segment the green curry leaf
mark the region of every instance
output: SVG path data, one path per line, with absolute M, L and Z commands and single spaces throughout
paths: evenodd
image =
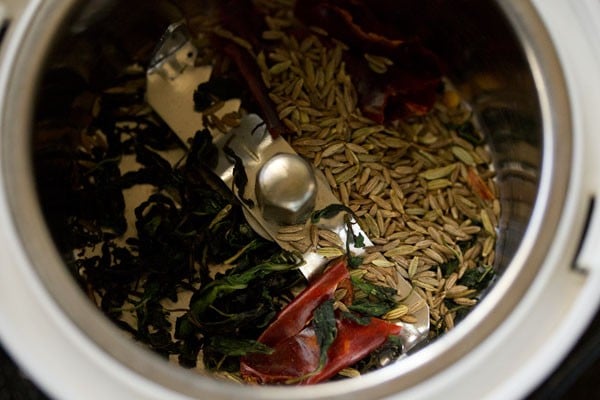
M 328 357 L 327 353 L 330 347 L 337 335 L 337 329 L 336 320 L 334 312 L 334 299 L 329 299 L 324 302 L 318 307 L 315 310 L 313 316 L 313 324 L 320 351 L 319 365 L 318 370 L 322 369 L 327 362 Z

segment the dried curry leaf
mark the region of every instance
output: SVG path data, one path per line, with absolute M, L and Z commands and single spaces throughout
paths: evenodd
M 245 193 L 246 187 L 248 183 L 248 179 L 243 162 L 243 161 L 229 146 L 225 146 L 223 150 L 225 154 L 228 158 L 234 165 L 233 171 L 233 175 L 234 183 L 237 189 L 238 196 L 248 207 L 253 208 L 255 205 L 253 200 L 245 197 Z
M 196 320 L 200 320 L 202 315 L 217 298 L 229 293 L 241 290 L 246 289 L 252 280 L 258 280 L 263 279 L 271 273 L 293 270 L 298 268 L 304 261 L 300 259 L 296 259 L 291 262 L 280 262 L 289 260 L 275 260 L 256 265 L 242 272 L 229 274 L 202 287 L 193 297 L 191 301 L 190 310 L 191 317 Z
M 222 336 L 213 336 L 208 341 L 207 346 L 212 348 L 226 356 L 242 356 L 253 353 L 264 354 L 272 354 L 273 350 L 272 348 L 255 340 L 247 339 L 239 339 Z
M 366 297 L 356 299 L 348 308 L 352 311 L 356 312 L 362 315 L 368 316 L 379 317 L 391 310 L 396 306 L 396 302 L 394 298 L 396 290 L 390 287 L 378 285 L 369 282 L 356 276 L 351 276 L 351 280 L 353 287 L 357 290 L 362 292 L 368 296 Z
M 478 290 L 482 290 L 486 288 L 493 279 L 495 277 L 496 273 L 493 266 L 489 266 L 485 267 L 481 266 L 479 267 L 471 268 L 466 270 L 462 277 L 458 280 L 458 284 L 462 285 Z
M 334 299 L 330 299 L 323 302 L 320 306 L 315 309 L 313 316 L 313 324 L 320 351 L 318 370 L 322 369 L 327 362 L 328 358 L 327 353 L 330 347 L 337 335 L 337 327 L 334 309 Z
M 186 168 L 200 168 L 205 167 L 212 168 L 216 167 L 218 160 L 218 152 L 216 147 L 213 142 L 213 137 L 208 129 L 202 129 L 204 130 L 197 131 L 192 140 L 186 161 Z
M 311 223 L 316 224 L 322 219 L 330 219 L 335 217 L 341 213 L 347 213 L 354 216 L 354 212 L 348 207 L 342 204 L 332 204 L 322 209 L 314 211 L 311 216 Z

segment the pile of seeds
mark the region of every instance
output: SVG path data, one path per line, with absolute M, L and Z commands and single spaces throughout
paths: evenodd
M 261 36 L 272 45 L 269 53 L 257 52 L 256 60 L 281 120 L 291 133 L 288 139 L 296 151 L 322 172 L 340 201 L 353 210 L 361 226 L 375 245 L 367 249 L 368 253 L 357 273 L 371 280 L 394 286 L 399 274 L 410 281 L 414 289 L 429 304 L 433 336 L 453 327 L 457 314 L 463 314 L 477 303 L 477 296 L 493 275 L 495 238 L 500 209 L 490 155 L 468 107 L 448 81 L 433 110 L 426 116 L 384 127 L 362 116 L 357 104 L 357 94 L 351 78 L 346 72 L 343 55 L 347 45 L 329 37 L 322 29 L 311 27 L 312 33 L 299 42 L 291 33 L 298 23 L 293 17 L 292 2 L 284 0 L 261 0 L 254 3 L 266 14 L 265 21 L 268 28 Z M 344 244 L 314 232 L 309 240 L 292 227 L 280 234 L 305 243 L 321 239 L 321 254 L 334 256 L 338 254 L 332 247 L 343 250 Z M 365 58 L 375 73 L 382 73 L 392 61 L 365 53 Z M 415 318 L 407 310 L 399 314 L 408 323 Z

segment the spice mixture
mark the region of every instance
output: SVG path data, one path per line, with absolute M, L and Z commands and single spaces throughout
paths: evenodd
M 376 245 L 369 249 L 362 268 L 370 279 L 393 286 L 396 272 L 411 281 L 416 290 L 429 304 L 434 333 L 453 328 L 455 315 L 476 304 L 476 295 L 486 286 L 493 274 L 495 238 L 500 209 L 489 150 L 468 106 L 448 81 L 442 80 L 432 108 L 425 113 L 395 120 L 390 124 L 381 124 L 366 116 L 359 104 L 356 86 L 348 72 L 344 55 L 350 48 L 321 27 L 309 26 L 300 39 L 297 33 L 301 25 L 294 13 L 294 1 L 255 1 L 263 13 L 265 30 L 261 33 L 262 39 L 269 42 L 268 50 L 257 52 L 247 40 L 237 38 L 241 45 L 256 54 L 255 59 L 280 119 L 286 127 L 287 138 L 298 153 L 307 159 L 322 172 L 340 201 L 353 210 L 364 230 Z M 298 242 L 298 248 L 303 251 L 316 240 L 298 227 L 289 227 L 279 237 Z M 366 64 L 376 74 L 384 74 L 395 62 L 386 57 L 363 53 Z M 236 36 L 210 18 L 196 18 L 202 32 L 217 31 L 219 35 L 231 38 Z M 343 244 L 320 236 L 320 253 L 334 257 L 343 254 Z M 219 120 L 213 113 L 211 121 Z M 411 321 L 410 313 L 404 320 Z
M 494 276 L 495 239 L 500 209 L 490 154 L 471 112 L 425 48 L 411 41 L 408 46 L 383 34 L 365 35 L 369 21 L 349 18 L 361 2 L 260 0 L 235 2 L 237 12 L 223 16 L 223 9 L 188 18 L 204 65 L 213 65 L 211 81 L 199 86 L 192 100 L 205 121 L 187 149 L 144 101 L 144 66 L 132 66 L 111 86 L 99 92 L 87 90 L 76 97 L 72 109 L 89 111 L 93 118 L 84 125 L 43 120 L 39 123 L 35 153 L 40 192 L 50 226 L 73 274 L 90 297 L 109 318 L 151 349 L 188 367 L 199 367 L 237 381 L 267 383 L 311 383 L 331 378 L 350 377 L 381 367 L 379 353 L 401 355 L 401 346 L 393 338 L 397 321 L 412 323 L 421 304 L 407 306 L 397 288 L 400 275 L 407 280 L 430 308 L 431 340 L 451 328 L 469 312 Z M 286 251 L 252 231 L 233 192 L 209 171 L 214 159 L 210 130 L 226 132 L 245 114 L 257 109 L 272 134 L 280 134 L 323 175 L 348 214 L 353 215 L 373 243 L 360 258 L 347 254 L 347 245 L 334 234 L 307 224 L 282 228 L 276 238 L 291 244 Z M 283 349 L 314 342 L 315 360 L 303 360 L 297 371 L 263 371 L 264 365 L 289 356 Z M 298 269 L 308 248 L 334 261 L 317 284 L 307 286 Z M 337 353 L 342 339 L 361 352 L 360 360 Z M 275 339 L 273 332 L 288 329 L 293 319 L 304 325 L 289 337 Z M 243 99 L 240 112 L 220 112 L 231 96 Z M 328 293 L 328 301 L 315 297 L 314 292 Z M 302 319 L 300 310 L 310 310 L 314 315 Z M 364 342 L 352 340 L 360 330 Z M 330 20 L 321 20 L 314 15 L 329 15 Z M 407 56 L 419 60 L 408 65 Z

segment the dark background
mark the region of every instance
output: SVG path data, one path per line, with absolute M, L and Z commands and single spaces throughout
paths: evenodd
M 537 389 L 525 400 L 545 400 L 600 399 L 600 312 L 599 312 L 583 337 L 559 368 Z M 33 385 L 19 370 L 0 347 L 0 400 L 49 400 L 46 396 Z

